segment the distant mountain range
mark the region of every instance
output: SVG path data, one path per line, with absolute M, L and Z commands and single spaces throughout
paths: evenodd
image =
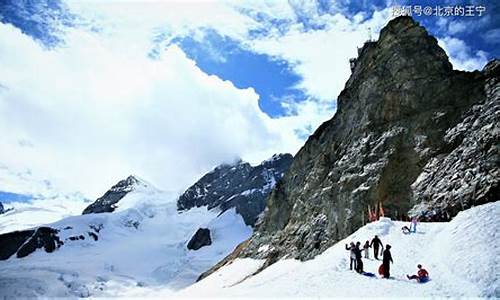
M 9 295 L 32 296 L 33 290 L 40 291 L 39 296 L 70 296 L 111 295 L 106 292 L 110 287 L 107 282 L 118 281 L 123 283 L 123 275 L 141 285 L 160 285 L 175 288 L 183 287 L 194 282 L 202 272 L 208 269 L 229 254 L 235 246 L 251 236 L 256 218 L 263 212 L 268 195 L 290 165 L 293 158 L 288 153 L 274 156 L 256 167 L 241 161 L 231 164 L 223 164 L 204 176 L 179 197 L 172 193 L 160 191 L 149 183 L 135 176 L 130 176 L 114 185 L 102 196 L 82 210 L 83 214 L 65 218 L 54 223 L 27 229 L 0 234 L 0 260 L 9 260 L 3 263 L 0 278 L 8 272 L 14 282 L 30 276 L 34 269 L 43 275 L 32 278 L 30 287 L 14 288 L 17 284 L 4 286 L 0 279 L 0 288 Z M 21 212 L 17 212 L 18 221 L 29 223 Z M 74 272 L 77 276 L 68 280 L 63 274 Z M 0 224 L 6 221 L 10 213 L 0 216 Z M 57 292 L 48 290 L 47 286 L 58 287 Z M 35 209 L 39 214 L 43 217 L 43 211 Z M 134 262 L 141 262 L 140 268 Z M 48 258 L 40 260 L 40 255 Z
M 242 215 L 247 225 L 254 226 L 258 216 L 264 211 L 267 197 L 274 187 L 291 165 L 293 158 L 291 154 L 278 154 L 256 166 L 252 166 L 248 163 L 241 161 L 234 164 L 224 164 L 219 166 L 204 176 L 193 185 L 186 190 L 179 198 L 178 203 L 178 209 L 181 211 L 190 209 L 194 207 L 206 206 L 210 209 L 217 207 L 223 212 L 234 207 L 236 208 L 236 212 Z

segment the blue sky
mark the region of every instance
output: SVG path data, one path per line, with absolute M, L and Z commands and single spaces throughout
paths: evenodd
M 29 1 L 3 0 L 0 4 L 0 152 L 0 163 L 28 169 L 41 178 L 96 196 L 118 180 L 135 173 L 165 189 L 179 190 L 216 165 L 240 157 L 253 163 L 258 163 L 278 152 L 296 153 L 310 134 L 323 122 L 331 118 L 336 111 L 336 98 L 350 75 L 349 60 L 370 35 L 376 39 L 379 31 L 392 17 L 392 7 L 399 5 L 434 5 L 434 1 L 212 1 L 98 1 L 94 0 L 66 1 L 51 0 Z M 416 17 L 438 40 L 457 69 L 467 70 L 481 69 L 488 60 L 499 56 L 498 45 L 500 38 L 499 9 L 497 1 L 453 1 L 454 5 L 485 5 L 486 11 L 483 17 Z M 442 0 L 441 5 L 449 5 L 450 1 Z
M 196 40 L 191 35 L 175 39 L 171 42 L 179 44 L 189 57 L 195 60 L 200 68 L 209 74 L 214 74 L 224 79 L 230 80 L 239 88 L 253 87 L 261 97 L 259 103 L 262 110 L 273 117 L 282 115 L 286 112 L 281 105 L 279 99 L 286 98 L 296 102 L 302 101 L 307 98 L 307 92 L 296 87 L 302 78 L 291 67 L 291 63 L 276 57 L 253 52 L 238 42 L 228 37 L 222 36 L 213 30 L 205 30 L 202 39 Z M 418 21 L 422 23 L 431 33 L 439 38 L 456 38 L 464 41 L 470 54 L 480 51 L 484 52 L 485 58 L 489 60 L 499 56 L 500 29 L 499 4 L 492 1 L 488 3 L 478 2 L 477 6 L 481 5 L 487 7 L 484 16 L 471 18 L 459 17 L 413 16 Z M 435 1 L 396 1 L 388 5 L 386 1 L 344 1 L 333 2 L 329 1 L 317 1 L 317 14 L 322 15 L 341 12 L 352 18 L 357 15 L 363 15 L 364 19 L 369 18 L 371 12 L 393 6 L 436 6 Z M 296 20 L 273 18 L 261 13 L 254 13 L 248 12 L 254 19 L 266 25 L 263 29 L 250 31 L 249 38 L 258 38 L 266 35 L 269 27 L 278 28 L 280 34 L 285 35 L 291 26 L 296 23 L 302 24 L 304 31 L 320 31 L 325 29 L 325 25 L 315 21 L 311 16 L 296 10 Z M 475 3 L 470 1 L 454 1 L 453 5 L 470 5 Z M 452 5 L 443 1 L 442 6 Z
M 189 36 L 173 39 L 172 43 L 178 44 L 184 50 L 188 57 L 196 61 L 197 65 L 208 74 L 217 76 L 230 81 L 238 88 L 253 88 L 261 97 L 259 103 L 260 108 L 271 116 L 279 116 L 285 113 L 284 108 L 280 105 L 281 99 L 286 98 L 297 103 L 306 99 L 304 92 L 294 87 L 300 82 L 301 77 L 293 71 L 289 62 L 263 54 L 255 53 L 246 49 L 239 43 L 231 38 L 222 36 L 213 30 L 206 30 L 203 39 L 199 41 Z
M 195 38 L 191 35 L 174 36 L 170 43 L 179 45 L 189 58 L 193 59 L 204 72 L 230 81 L 238 88 L 253 88 L 260 96 L 259 107 L 272 118 L 284 115 L 288 112 L 282 105 L 283 98 L 288 102 L 301 102 L 308 98 L 307 90 L 297 87 L 303 77 L 292 68 L 294 63 L 275 56 L 255 52 L 239 40 L 223 35 L 215 28 L 202 28 L 197 30 L 202 33 L 202 37 Z M 270 28 L 277 30 L 282 35 L 286 35 L 294 25 L 301 24 L 304 32 L 325 30 L 326 24 L 315 20 L 317 16 L 331 15 L 340 13 L 349 18 L 360 17 L 364 19 L 370 18 L 373 12 L 400 5 L 415 5 L 435 7 L 436 3 L 430 0 L 414 1 L 322 1 L 316 1 L 314 15 L 298 6 L 291 5 L 294 10 L 294 18 L 282 18 L 273 16 L 268 13 L 251 9 L 240 8 L 240 12 L 252 18 L 262 26 L 249 30 L 248 39 L 258 39 L 270 34 Z M 487 60 L 498 57 L 500 36 L 499 3 L 494 1 L 441 1 L 440 5 L 483 5 L 487 8 L 484 16 L 471 18 L 457 17 L 413 16 L 420 22 L 434 35 L 438 37 L 458 38 L 466 43 L 471 54 L 482 50 Z M 2 22 L 12 24 L 50 48 L 64 42 L 60 26 L 74 26 L 79 24 L 79 16 L 71 11 L 64 2 L 56 1 L 29 2 L 25 4 L 12 0 L 5 0 L 0 7 Z M 27 14 L 41 13 L 41 18 L 29 18 Z M 56 20 L 57 26 L 52 25 L 52 20 Z
M 282 115 L 285 111 L 280 105 L 279 98 L 286 98 L 296 101 L 304 100 L 307 96 L 305 91 L 297 88 L 297 84 L 301 81 L 300 75 L 295 73 L 288 62 L 271 56 L 255 53 L 247 49 L 235 40 L 219 35 L 215 30 L 206 30 L 202 40 L 195 40 L 190 36 L 174 39 L 172 43 L 178 43 L 190 58 L 194 59 L 200 68 L 209 74 L 214 74 L 220 77 L 231 81 L 239 88 L 253 87 L 261 97 L 259 103 L 262 110 L 273 117 Z M 481 2 L 477 5 L 484 5 L 486 9 L 485 16 L 472 18 L 458 17 L 415 16 L 413 17 L 421 23 L 434 35 L 438 37 L 449 37 L 461 39 L 470 47 L 470 53 L 483 51 L 488 61 L 499 56 L 500 30 L 499 3 L 492 1 L 488 3 Z M 336 13 L 340 11 L 349 17 L 361 14 L 368 18 L 371 12 L 393 6 L 436 6 L 436 1 L 402 1 L 387 5 L 387 1 L 348 1 L 343 2 L 318 1 L 317 10 L 319 15 L 328 14 L 332 11 Z M 280 34 L 285 35 L 293 22 L 286 19 L 274 18 L 258 13 L 253 15 L 256 20 L 279 29 Z M 317 22 L 308 15 L 296 10 L 296 22 L 301 23 L 305 31 L 320 31 L 325 29 L 325 25 Z M 250 38 L 256 38 L 266 34 L 266 26 L 260 30 L 250 31 Z M 452 5 L 471 5 L 471 1 L 454 1 Z M 451 5 L 443 1 L 442 6 Z
M 0 202 L 4 203 L 17 202 L 26 202 L 33 199 L 31 196 L 27 195 L 0 191 Z

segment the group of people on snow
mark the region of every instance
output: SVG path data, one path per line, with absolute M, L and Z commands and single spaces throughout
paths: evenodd
M 391 252 L 390 250 L 392 245 L 386 244 L 385 249 L 379 237 L 375 235 L 371 242 L 367 240 L 362 249 L 360 248 L 361 244 L 359 241 L 357 243 L 351 242 L 350 245 L 345 244 L 346 250 L 350 251 L 350 270 L 354 270 L 360 274 L 364 273 L 363 269 L 362 252 L 364 250 L 364 258 L 369 259 L 369 248 L 373 248 L 375 260 L 379 260 L 380 252 L 382 255 L 382 263 L 379 268 L 379 274 L 388 279 L 390 278 L 390 265 L 393 261 Z M 415 279 L 420 282 L 427 282 L 429 274 L 419 263 L 417 275 L 407 276 L 409 280 Z M 416 231 L 416 222 L 414 228 Z
M 350 245 L 346 245 L 346 250 L 350 250 L 350 269 L 353 270 L 353 269 L 359 273 L 363 273 L 362 251 L 364 251 L 364 257 L 369 260 L 369 248 L 373 247 L 375 260 L 378 260 L 379 253 L 379 249 L 383 249 L 383 245 L 381 241 L 377 235 L 375 235 L 371 242 L 367 240 L 364 245 L 362 249 L 360 248 L 361 244 L 359 241 L 357 243 L 351 242 Z M 386 248 L 383 252 L 383 262 L 385 263 L 386 260 L 392 262 L 392 259 L 390 251 L 391 246 L 386 244 Z M 389 267 L 387 267 L 387 277 L 389 277 Z

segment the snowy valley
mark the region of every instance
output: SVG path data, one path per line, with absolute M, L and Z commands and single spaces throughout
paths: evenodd
M 153 286 L 167 287 L 173 290 L 184 287 L 195 281 L 199 274 L 213 265 L 225 256 L 239 243 L 250 236 L 252 231 L 234 211 L 230 210 L 219 216 L 219 210 L 208 211 L 205 207 L 196 208 L 183 213 L 177 213 L 176 196 L 162 192 L 142 190 L 131 193 L 122 199 L 123 209 L 119 208 L 114 213 L 90 214 L 66 218 L 58 222 L 46 225 L 59 231 L 58 236 L 65 244 L 51 254 L 40 249 L 25 258 L 13 258 L 1 263 L 0 279 L 1 295 L 11 297 L 33 297 L 37 296 L 64 297 L 74 296 L 79 297 L 125 295 L 124 287 Z M 193 252 L 186 248 L 187 241 L 199 227 L 209 228 L 213 233 L 213 242 L 211 246 Z
M 44 200 L 45 210 L 37 209 L 40 200 L 11 204 L 13 209 L 0 216 L 0 225 L 7 233 L 0 235 L 1 250 L 0 255 L 6 261 L 0 261 L 0 297 L 42 297 L 128 296 L 148 290 L 162 289 L 163 293 L 170 294 L 195 282 L 200 275 L 225 257 L 239 244 L 250 237 L 253 231 L 252 227 L 246 224 L 242 215 L 236 211 L 242 207 L 241 202 L 252 204 L 259 200 L 260 211 L 253 211 L 256 219 L 265 207 L 265 198 L 291 162 L 291 155 L 278 155 L 255 167 L 241 161 L 217 167 L 200 180 L 219 192 L 220 198 L 230 199 L 212 206 L 208 204 L 180 209 L 177 194 L 159 190 L 144 180 L 132 175 L 119 182 L 92 204 L 86 203 L 87 207 L 74 205 L 79 211 L 61 209 L 74 215 L 50 224 L 43 220 L 50 220 L 44 212 L 57 209 L 59 202 Z M 208 229 L 210 242 L 198 246 L 196 250 L 188 249 L 189 243 L 199 228 Z M 237 204 L 230 201 L 239 197 Z M 216 186 L 222 177 L 222 185 Z M 250 174 L 252 180 L 245 181 Z
M 252 258 L 236 259 L 201 281 L 194 283 L 198 275 L 225 257 L 235 246 L 249 237 L 253 231 L 233 209 L 218 216 L 218 210 L 207 210 L 204 206 L 177 214 L 175 198 L 162 192 L 144 190 L 131 193 L 123 199 L 124 206 L 133 206 L 108 214 L 93 214 L 71 217 L 49 225 L 60 230 L 60 238 L 68 242 L 54 253 L 47 253 L 41 249 L 23 259 L 13 258 L 1 262 L 0 283 L 2 297 L 86 297 L 90 296 L 167 297 L 181 298 L 188 297 L 337 297 L 499 297 L 498 275 L 500 246 L 497 220 L 500 213 L 500 201 L 483 205 L 462 212 L 449 223 L 420 223 L 416 234 L 403 234 L 401 227 L 409 224 L 384 218 L 366 225 L 313 259 L 305 262 L 293 259 L 283 259 L 254 276 L 266 261 Z M 385 244 L 391 244 L 394 261 L 389 281 L 380 277 L 367 277 L 349 270 L 349 254 L 343 246 L 348 242 L 369 240 L 377 234 Z M 186 248 L 186 242 L 198 227 L 210 228 L 213 244 L 193 252 Z M 414 273 L 419 262 L 430 272 L 431 281 L 423 284 L 407 280 L 405 275 Z M 376 273 L 381 261 L 374 260 L 372 248 L 369 259 L 364 259 L 364 271 Z M 69 242 L 69 238 L 95 230 L 99 238 L 98 242 L 84 234 L 84 239 Z

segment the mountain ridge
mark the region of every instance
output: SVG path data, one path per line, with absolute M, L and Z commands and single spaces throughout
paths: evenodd
M 207 206 L 209 210 L 218 207 L 221 209 L 221 213 L 235 207 L 237 213 L 241 214 L 247 225 L 254 226 L 258 217 L 265 208 L 267 197 L 276 184 L 281 178 L 292 162 L 293 158 L 291 154 L 276 154 L 256 166 L 252 166 L 248 163 L 240 160 L 232 164 L 221 164 L 203 176 L 180 196 L 178 200 L 178 211 L 184 211 L 196 207 Z
M 267 260 L 262 269 L 285 257 L 309 260 L 319 254 L 363 225 L 368 219 L 366 212 L 368 206 L 382 205 L 387 216 L 395 219 L 406 218 L 410 214 L 425 216 L 429 211 L 410 210 L 424 201 L 413 185 L 433 158 L 449 155 L 457 147 L 447 142 L 446 137 L 447 132 L 461 123 L 466 113 L 474 107 L 490 101 L 494 103 L 489 113 L 498 114 L 498 98 L 491 90 L 498 90 L 498 72 L 465 72 L 453 70 L 444 50 L 439 47 L 436 39 L 410 17 L 399 17 L 390 21 L 382 30 L 378 41 L 366 43 L 360 51 L 352 73 L 338 99 L 338 109 L 333 118 L 322 124 L 309 138 L 296 155 L 289 170 L 271 193 L 262 223 L 250 238 L 226 259 L 200 277 L 205 277 L 221 266 L 237 257 L 248 257 Z M 453 202 L 444 203 L 440 209 L 451 217 L 459 211 L 480 203 L 470 203 L 457 209 Z M 489 118 L 492 125 L 485 131 L 489 131 L 490 143 L 498 145 L 498 123 Z M 488 169 L 498 173 L 498 156 L 491 156 Z M 498 184 L 498 176 L 490 181 L 490 185 Z M 489 201 L 499 200 L 492 196 L 483 198 Z M 485 185 L 479 189 L 486 191 L 491 189 Z M 466 164 L 458 158 L 457 166 Z
M 100 197 L 88 206 L 83 210 L 82 214 L 98 213 L 113 212 L 115 209 L 118 202 L 129 193 L 139 188 L 151 188 L 151 185 L 133 175 L 129 175 L 125 180 L 121 180 L 110 188 L 104 195 Z

